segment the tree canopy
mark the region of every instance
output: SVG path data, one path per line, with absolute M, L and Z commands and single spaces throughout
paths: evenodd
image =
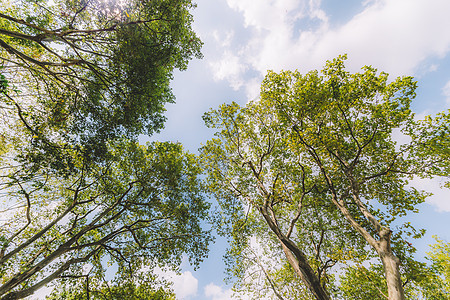
M 180 143 L 154 142 L 143 146 L 138 143 L 138 134 L 151 134 L 160 130 L 164 122 L 164 105 L 175 100 L 169 85 L 174 68 L 185 70 L 190 59 L 200 56 L 200 41 L 191 28 L 193 4 L 189 0 L 81 1 L 51 1 L 41 0 L 28 2 L 19 0 L 5 3 L 0 14 L 0 106 L 3 124 L 0 128 L 1 193 L 0 262 L 0 299 L 21 299 L 48 284 L 88 288 L 84 283 L 89 277 L 89 290 L 103 293 L 111 275 L 116 281 L 134 285 L 138 294 L 140 282 L 133 281 L 138 276 L 151 272 L 156 265 L 178 269 L 182 256 L 186 255 L 195 266 L 205 255 L 212 236 L 201 227 L 202 220 L 206 218 L 209 206 L 205 199 L 199 176 L 202 171 L 195 156 L 184 151 Z M 105 272 L 112 266 L 117 270 L 114 275 Z
M 1 272 L 3 281 L 0 292 L 7 299 L 19 299 L 29 295 L 39 288 L 57 279 L 64 280 L 67 286 L 71 280 L 83 279 L 83 267 L 88 264 L 93 268 L 92 276 L 101 283 L 108 265 L 116 264 L 118 268 L 116 276 L 125 278 L 136 276 L 140 269 L 146 267 L 151 269 L 159 264 L 178 268 L 183 254 L 188 254 L 194 264 L 199 262 L 205 254 L 209 240 L 208 233 L 200 227 L 200 221 L 206 217 L 208 206 L 197 183 L 200 169 L 192 155 L 183 153 L 180 145 L 168 143 L 154 143 L 145 147 L 128 142 L 124 142 L 109 150 L 113 157 L 106 166 L 100 166 L 67 179 L 38 173 L 28 181 L 13 176 L 8 186 L 8 204 L 21 207 L 15 209 L 1 232 L 2 239 Z
M 333 266 L 358 263 L 377 258 L 382 263 L 388 299 L 404 299 L 403 283 L 412 281 L 420 266 L 411 258 L 415 250 L 408 240 L 422 236 L 423 230 L 416 230 L 409 222 L 403 222 L 400 217 L 417 212 L 416 205 L 424 201 L 427 194 L 408 185 L 408 180 L 415 176 L 448 175 L 448 148 L 442 146 L 448 143 L 449 125 L 445 114 L 433 121 L 416 121 L 409 105 L 415 96 L 416 82 L 410 77 L 401 77 L 389 82 L 387 73 L 379 73 L 373 67 L 364 67 L 361 73 L 351 73 L 345 70 L 345 55 L 327 63 L 322 72 L 312 71 L 304 75 L 297 71 L 268 72 L 261 86 L 260 98 L 241 108 L 236 103 L 223 106 L 204 115 L 206 126 L 217 128 L 216 138 L 209 141 L 202 149 L 202 157 L 208 173 L 208 186 L 220 203 L 224 219 L 231 224 L 225 232 L 231 236 L 233 247 L 230 252 L 232 265 L 239 266 L 242 261 L 238 258 L 249 251 L 249 239 L 256 236 L 267 246 L 270 239 L 274 253 L 284 252 L 284 258 L 315 299 L 330 299 L 333 295 Z M 411 137 L 410 143 L 398 146 L 393 138 L 394 129 Z M 240 271 L 241 277 L 255 268 L 247 264 Z
M 36 163 L 48 163 L 57 168 L 72 168 L 73 164 L 65 153 L 69 151 L 80 151 L 87 157 L 93 159 L 103 156 L 105 152 L 105 140 L 121 136 L 134 137 L 141 133 L 150 134 L 162 128 L 164 120 L 164 104 L 174 100 L 169 84 L 174 68 L 184 70 L 192 57 L 201 57 L 200 50 L 201 43 L 191 28 L 192 17 L 190 11 L 194 5 L 188 0 L 170 1 L 166 0 L 104 1 L 97 0 L 85 1 L 44 1 L 17 1 L 6 3 L 0 15 L 0 43 L 1 71 L 8 82 L 8 86 L 2 85 L 3 101 L 14 118 L 19 118 L 33 143 L 27 150 L 27 160 Z

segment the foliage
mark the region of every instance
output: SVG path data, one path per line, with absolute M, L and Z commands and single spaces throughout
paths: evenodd
M 412 257 L 415 249 L 407 239 L 421 237 L 424 230 L 417 230 L 409 223 L 401 223 L 399 217 L 417 212 L 416 205 L 423 202 L 427 193 L 408 187 L 408 181 L 413 175 L 434 176 L 449 164 L 441 157 L 449 148 L 431 148 L 436 157 L 428 158 L 418 145 L 425 139 L 435 139 L 437 144 L 444 140 L 434 124 L 428 125 L 427 130 L 436 134 L 428 134 L 415 119 L 409 105 L 415 96 L 416 82 L 410 77 L 401 77 L 389 82 L 387 73 L 379 73 L 373 67 L 364 67 L 361 73 L 352 74 L 345 70 L 344 61 L 347 57 L 343 56 L 327 63 L 322 72 L 312 71 L 304 75 L 297 71 L 268 72 L 261 86 L 260 99 L 241 108 L 236 104 L 225 105 L 204 115 L 207 127 L 217 128 L 216 138 L 209 141 L 202 149 L 202 155 L 208 174 L 208 186 L 220 203 L 223 222 L 232 224 L 226 232 L 234 242 L 230 255 L 243 276 L 250 266 L 242 266 L 239 256 L 248 246 L 250 236 L 270 236 L 285 254 L 287 260 L 309 290 L 315 294 L 313 280 L 319 279 L 323 288 L 332 283 L 333 272 L 326 271 L 338 263 L 360 263 L 378 256 L 383 263 L 388 295 L 393 299 L 404 299 L 401 280 L 415 276 L 416 264 Z M 397 146 L 391 135 L 396 129 L 411 137 L 411 143 Z M 448 129 L 447 121 L 441 119 L 442 128 Z M 330 296 L 314 295 L 318 299 L 326 299 Z M 303 279 L 313 272 L 308 281 Z
M 61 291 L 55 292 L 50 296 L 45 299 L 54 300 L 60 299 L 63 300 L 85 300 L 89 299 L 96 300 L 121 300 L 125 299 L 134 300 L 175 300 L 174 294 L 162 288 L 155 289 L 150 283 L 145 284 L 143 283 L 138 285 L 130 283 L 113 286 L 108 286 L 100 290 L 94 290 L 87 292 L 86 290 L 80 289 L 84 292 L 73 290 L 69 291 L 65 286 Z
M 409 128 L 408 134 L 412 139 L 413 150 L 411 154 L 413 158 L 417 161 L 419 166 L 425 166 L 421 175 L 430 177 L 433 176 L 440 176 L 447 179 L 446 187 L 450 189 L 450 183 L 447 181 L 450 173 L 450 143 L 450 110 L 439 113 L 435 117 L 427 116 Z
M 423 290 L 423 293 L 427 299 L 450 299 L 450 243 L 442 240 L 435 236 L 436 243 L 431 246 L 431 251 L 427 253 L 427 258 L 431 261 L 431 266 L 429 267 L 428 276 L 424 276 L 420 284 Z
M 21 126 L 30 143 L 19 148 L 21 162 L 29 163 L 35 167 L 49 165 L 53 168 L 70 172 L 75 167 L 71 157 L 72 152 L 79 152 L 87 159 L 99 161 L 106 155 L 105 141 L 117 137 L 136 138 L 139 133 L 151 134 L 162 128 L 164 120 L 164 104 L 174 100 L 169 84 L 174 68 L 185 69 L 189 59 L 200 56 L 200 41 L 191 29 L 192 18 L 189 11 L 195 6 L 188 0 L 163 0 L 103 1 L 99 0 L 83 1 L 62 0 L 52 1 L 37 1 L 14 1 L 6 4 L 0 16 L 0 53 L 3 75 L 9 82 L 9 88 L 2 87 L 2 100 L 10 117 L 20 122 L 13 122 L 11 126 Z
M 235 283 L 233 288 L 236 292 L 234 296 L 238 299 L 296 299 L 309 300 L 314 298 L 303 283 L 299 281 L 296 273 L 289 263 L 282 259 L 284 254 L 282 251 L 278 251 L 276 246 L 273 242 L 259 241 L 252 236 L 250 244 L 241 253 L 239 257 L 241 267 L 245 268 L 242 276 Z M 326 287 L 330 288 L 329 283 Z
M 207 215 L 208 205 L 204 200 L 198 178 L 201 171 L 194 156 L 183 152 L 181 145 L 169 143 L 153 143 L 144 147 L 128 141 L 123 141 L 119 144 L 110 146 L 113 157 L 106 166 L 92 167 L 90 171 L 65 179 L 48 174 L 37 174 L 25 182 L 19 174 L 12 178 L 13 182 L 8 189 L 7 204 L 20 206 L 9 219 L 10 223 L 2 228 L 0 233 L 3 237 L 2 254 L 0 259 L 2 280 L 0 291 L 8 299 L 20 298 L 31 294 L 37 289 L 54 280 L 67 284 L 83 279 L 83 266 L 91 265 L 91 278 L 101 283 L 108 266 L 117 265 L 118 269 L 116 274 L 117 278 L 128 278 L 144 267 L 151 269 L 159 264 L 177 268 L 181 261 L 183 254 L 187 254 L 193 264 L 197 264 L 205 256 L 209 239 L 209 234 L 200 227 L 200 223 Z
M 177 269 L 184 254 L 196 266 L 206 254 L 210 236 L 199 224 L 206 217 L 209 206 L 205 200 L 199 177 L 201 169 L 195 156 L 184 152 L 180 144 L 155 142 L 142 147 L 138 143 L 138 135 L 156 133 L 163 127 L 165 104 L 174 100 L 169 84 L 174 68 L 185 70 L 190 59 L 200 56 L 200 41 L 191 28 L 192 18 L 190 11 L 195 6 L 188 0 L 154 0 L 110 1 L 49 0 L 4 2 L 0 16 L 0 107 L 2 122 L 0 129 L 0 180 L 2 217 L 0 232 L 0 299 L 20 299 L 51 283 L 69 288 L 82 286 L 86 277 L 84 267 L 90 266 L 89 278 L 91 291 L 104 291 L 108 266 L 117 268 L 115 282 L 130 282 L 144 270 L 149 274 L 156 265 Z M 132 287 L 117 285 L 116 291 Z
M 408 279 L 404 279 L 406 299 L 427 299 L 431 300 L 438 299 L 450 299 L 450 283 L 448 279 L 449 244 L 435 237 L 436 243 L 431 245 L 431 249 L 426 258 L 432 263 L 428 265 L 421 263 L 416 264 L 415 276 Z M 341 278 L 341 285 L 340 292 L 342 299 L 386 299 L 387 293 L 385 279 L 383 275 L 383 267 L 379 264 L 371 264 L 369 268 L 360 265 L 346 268 L 344 275 Z
M 386 281 L 383 275 L 383 266 L 378 264 L 376 265 L 371 265 L 368 269 L 364 266 L 360 265 L 346 268 L 344 275 L 341 278 L 340 294 L 342 295 L 342 299 L 367 299 L 382 300 L 387 299 L 387 294 Z

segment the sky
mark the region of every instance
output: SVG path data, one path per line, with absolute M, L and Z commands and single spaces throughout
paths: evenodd
M 450 108 L 450 17 L 450 0 L 372 0 L 361 1 L 311 0 L 197 0 L 197 7 L 194 11 L 194 29 L 203 41 L 203 60 L 191 61 L 187 71 L 176 72 L 172 85 L 178 103 L 168 105 L 166 129 L 151 139 L 177 141 L 181 142 L 190 152 L 197 153 L 197 149 L 214 134 L 204 126 L 201 116 L 207 111 L 224 103 L 235 101 L 241 105 L 258 98 L 259 86 L 267 70 L 298 70 L 302 72 L 322 68 L 326 61 L 334 58 L 341 54 L 348 54 L 347 66 L 349 71 L 357 73 L 363 65 L 370 65 L 391 75 L 390 79 L 403 75 L 414 76 L 418 82 L 417 98 L 411 106 L 418 117 L 439 112 Z M 167 274 L 174 282 L 174 289 L 180 299 L 205 300 L 232 299 L 231 287 L 223 282 L 225 268 L 222 259 L 226 246 L 224 239 L 219 239 L 211 248 L 211 253 L 196 272 L 185 262 L 182 275 Z M 429 244 L 433 242 L 432 235 L 436 235 L 450 242 L 450 233 L 447 228 L 450 223 L 450 191 L 440 189 L 440 180 L 413 180 L 412 185 L 435 193 L 424 203 L 419 206 L 420 214 L 406 217 L 419 228 L 428 229 L 425 237 L 414 243 L 418 250 L 417 257 L 422 260 Z

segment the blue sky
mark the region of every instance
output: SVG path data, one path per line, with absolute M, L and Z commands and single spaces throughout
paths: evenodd
M 211 108 L 216 108 L 222 103 L 234 101 L 244 105 L 248 100 L 257 98 L 259 86 L 267 70 L 297 69 L 304 72 L 314 69 L 321 69 L 325 61 L 344 53 L 348 54 L 347 67 L 355 73 L 364 65 L 371 65 L 390 74 L 392 79 L 398 75 L 414 75 L 418 81 L 418 95 L 412 107 L 418 116 L 435 113 L 450 108 L 450 17 L 450 0 L 368 0 L 364 1 L 306 0 L 197 0 L 198 7 L 193 12 L 195 20 L 194 28 L 205 43 L 203 49 L 204 59 L 191 62 L 187 71 L 176 73 L 172 86 L 178 103 L 168 106 L 166 128 L 153 139 L 179 141 L 190 151 L 196 153 L 201 144 L 212 137 L 213 132 L 204 127 L 201 115 Z M 224 284 L 224 266 L 222 258 L 226 244 L 220 239 L 211 249 L 210 257 L 195 272 L 186 263 L 183 276 L 173 276 L 176 291 L 180 299 L 205 299 L 214 300 L 231 299 L 230 287 Z M 428 230 L 426 236 L 415 244 L 418 248 L 418 257 L 423 257 L 429 243 L 433 242 L 431 236 L 435 234 L 450 242 L 450 191 L 440 189 L 438 181 L 414 180 L 412 184 L 436 194 L 420 206 L 421 214 L 409 217 L 413 224 Z

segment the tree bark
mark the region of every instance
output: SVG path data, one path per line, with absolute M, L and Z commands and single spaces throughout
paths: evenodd
M 331 299 L 326 292 L 320 283 L 320 281 L 317 276 L 315 276 L 314 272 L 310 266 L 308 262 L 304 256 L 297 260 L 297 256 L 295 256 L 285 244 L 281 241 L 280 241 L 282 248 L 289 263 L 293 268 L 295 272 L 301 279 L 316 299 L 321 300 L 331 300 Z M 304 258 L 304 260 L 300 259 Z
M 277 225 L 271 218 L 267 210 L 267 207 L 259 207 L 259 210 L 263 216 L 267 223 L 269 227 L 275 234 L 280 242 L 280 243 L 288 261 L 302 281 L 317 300 L 331 300 L 324 288 L 320 283 L 320 280 L 311 267 L 307 258 L 304 254 L 294 243 L 281 233 L 280 229 Z
M 399 259 L 391 253 L 381 257 L 382 262 L 384 267 L 387 285 L 388 291 L 388 296 L 389 300 L 403 300 L 405 299 L 402 282 L 400 278 L 399 265 Z
M 382 261 L 384 268 L 387 286 L 388 292 L 388 296 L 389 300 L 405 300 L 403 286 L 399 269 L 400 261 L 393 253 L 390 244 L 391 230 L 384 228 L 380 233 L 380 240 L 376 249 Z

